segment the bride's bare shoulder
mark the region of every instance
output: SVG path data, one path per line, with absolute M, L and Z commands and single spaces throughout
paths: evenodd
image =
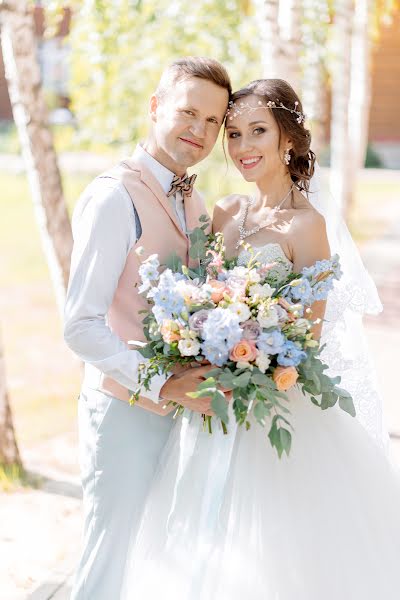
M 295 218 L 293 223 L 294 227 L 293 228 L 298 231 L 306 228 L 308 232 L 312 235 L 313 234 L 321 235 L 326 231 L 326 227 L 325 218 L 308 202 L 302 206 L 300 210 L 295 210 Z
M 243 205 L 247 198 L 247 196 L 239 194 L 232 194 L 219 199 L 215 205 L 213 213 L 213 227 L 214 231 L 220 231 L 225 223 L 239 214 Z

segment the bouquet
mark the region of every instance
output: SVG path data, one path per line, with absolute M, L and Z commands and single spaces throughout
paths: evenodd
M 330 290 L 341 275 L 338 255 L 318 262 L 299 273 L 288 273 L 279 260 L 269 264 L 260 264 L 250 246 L 246 246 L 250 258 L 246 264 L 238 264 L 238 259 L 226 260 L 223 234 L 205 235 L 207 218 L 200 218 L 203 224 L 190 233 L 190 256 L 197 260 L 198 267 L 190 269 L 174 254 L 161 269 L 157 254 L 153 254 L 142 262 L 139 272 L 142 284 L 138 291 L 146 295 L 149 306 L 143 322 L 147 343 L 139 350 L 147 360 L 139 368 L 139 389 L 132 394 L 131 403 L 135 402 L 143 388 L 148 389 L 153 375 L 170 372 L 177 364 L 190 366 L 193 362 L 213 365 L 207 377 L 190 396 L 195 397 L 212 397 L 211 407 L 216 417 L 202 416 L 211 434 L 213 419 L 219 421 L 226 433 L 228 422 L 228 406 L 223 390 L 232 390 L 232 407 L 237 423 L 249 429 L 252 420 L 269 429 L 268 438 L 280 457 L 284 451 L 289 455 L 292 439 L 289 403 L 286 392 L 295 385 L 300 386 L 314 404 L 324 410 L 338 403 L 341 408 L 354 416 L 356 411 L 350 394 L 338 386 L 341 377 L 331 377 L 325 373 L 328 367 L 319 357 L 323 348 L 313 337 L 311 305 L 316 301 L 326 299 Z M 177 415 L 184 409 L 177 405 Z

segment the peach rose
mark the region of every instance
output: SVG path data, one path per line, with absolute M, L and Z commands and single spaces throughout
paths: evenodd
M 162 324 L 160 331 L 164 341 L 168 344 L 170 344 L 181 339 L 179 327 L 174 321 L 169 319 L 165 319 Z
M 221 281 L 217 280 L 209 280 L 208 283 L 213 289 L 213 292 L 211 296 L 211 300 L 216 304 L 218 304 L 223 298 L 223 297 L 225 290 L 225 283 Z
M 236 362 L 250 362 L 255 360 L 257 356 L 258 352 L 254 342 L 244 339 L 243 339 L 237 343 L 231 351 L 230 355 L 230 359 Z
M 273 379 L 278 390 L 281 391 L 286 391 L 292 387 L 296 382 L 298 378 L 298 373 L 294 366 L 286 367 L 278 366 L 275 370 L 273 374 Z

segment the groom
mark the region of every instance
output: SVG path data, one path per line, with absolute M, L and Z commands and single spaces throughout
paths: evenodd
M 193 391 L 204 376 L 205 368 L 190 369 L 175 375 L 153 379 L 151 389 L 143 394 L 135 407 L 129 405 L 129 390 L 137 389 L 138 365 L 143 359 L 136 350 L 129 349 L 128 340 L 143 340 L 141 309 L 147 305 L 137 291 L 139 259 L 135 250 L 142 245 L 147 255 L 158 252 L 161 263 L 173 250 L 188 264 L 188 231 L 197 226 L 199 217 L 206 212 L 202 199 L 192 186 L 194 177 L 188 178 L 187 169 L 206 158 L 214 146 L 223 121 L 231 91 L 229 76 L 222 65 L 210 58 L 188 57 L 176 61 L 164 71 L 157 89 L 150 101 L 151 126 L 148 136 L 131 157 L 97 178 L 89 185 L 78 202 L 73 218 L 74 247 L 65 313 L 65 339 L 67 344 L 85 363 L 85 376 L 79 400 L 80 455 L 85 515 L 84 546 L 71 598 L 75 600 L 119 600 L 130 536 L 137 526 L 149 487 L 172 425 L 172 416 L 162 406 L 167 400 L 174 400 L 198 412 L 206 412 L 210 407 L 208 399 L 189 400 L 185 392 Z

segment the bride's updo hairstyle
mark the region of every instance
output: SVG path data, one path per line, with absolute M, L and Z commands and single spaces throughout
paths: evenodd
M 262 79 L 253 81 L 243 88 L 237 91 L 232 95 L 229 114 L 235 113 L 235 107 L 240 107 L 241 103 L 245 103 L 248 96 L 257 96 L 266 107 L 270 103 L 275 103 L 277 107 L 281 104 L 289 110 L 281 108 L 271 108 L 271 112 L 279 128 L 279 148 L 283 132 L 287 135 L 294 146 L 290 150 L 291 161 L 287 166 L 292 180 L 298 189 L 308 191 L 309 187 L 309 182 L 314 172 L 314 166 L 316 158 L 314 152 L 310 149 L 311 139 L 310 131 L 304 127 L 304 115 L 301 103 L 299 98 L 293 89 L 286 81 L 279 79 Z

